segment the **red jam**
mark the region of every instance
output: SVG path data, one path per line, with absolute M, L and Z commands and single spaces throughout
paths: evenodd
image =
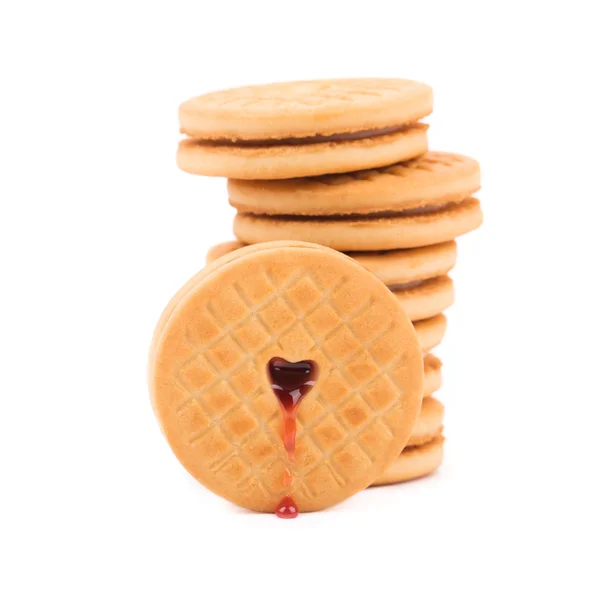
M 290 462 L 295 462 L 296 416 L 298 407 L 303 398 L 307 395 L 315 384 L 318 377 L 318 367 L 315 362 L 308 360 L 297 362 L 290 362 L 282 358 L 276 357 L 269 361 L 267 369 L 272 389 L 279 401 L 282 412 L 283 442 Z M 294 501 L 289 497 L 285 497 L 276 509 L 276 516 L 287 519 L 297 517 L 298 511 Z M 286 466 L 283 485 L 287 487 L 292 484 L 292 474 Z

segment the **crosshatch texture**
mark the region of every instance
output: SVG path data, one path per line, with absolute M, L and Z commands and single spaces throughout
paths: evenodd
M 166 436 L 181 462 L 199 480 L 214 491 L 240 505 L 259 511 L 272 511 L 284 495 L 291 493 L 301 512 L 319 509 L 340 501 L 369 485 L 398 455 L 410 435 L 420 408 L 423 374 L 422 359 L 415 333 L 402 309 L 382 283 L 347 257 L 321 248 L 266 249 L 243 256 L 207 275 L 177 306 L 162 331 L 151 370 L 154 404 Z M 282 444 L 280 409 L 267 380 L 266 364 L 277 355 L 293 361 L 310 358 L 319 364 L 320 376 L 315 387 L 299 406 L 296 463 L 290 464 Z M 295 479 L 290 489 L 283 486 L 284 467 L 289 466 Z
M 310 81 L 287 83 L 276 83 L 258 86 L 251 86 L 214 92 L 190 101 L 190 107 L 224 109 L 247 111 L 249 109 L 256 113 L 262 111 L 271 114 L 280 110 L 287 111 L 291 108 L 306 109 L 333 107 L 347 108 L 349 103 L 379 104 L 387 98 L 398 99 L 425 85 L 407 80 L 382 80 L 374 79 Z

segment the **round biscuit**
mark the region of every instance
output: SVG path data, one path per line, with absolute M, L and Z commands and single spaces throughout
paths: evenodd
M 293 239 L 322 244 L 341 251 L 373 251 L 412 248 L 446 242 L 475 229 L 482 224 L 482 215 L 479 200 L 474 198 L 467 198 L 462 201 L 448 205 L 437 211 L 422 214 L 375 217 L 345 217 L 331 218 L 323 217 L 313 218 L 262 216 L 237 213 L 234 223 L 234 233 L 240 242 L 251 244 L 267 240 Z
M 353 214 L 368 214 L 382 212 L 395 212 L 459 201 L 471 195 L 480 188 L 479 164 L 471 158 L 456 154 L 441 152 L 429 152 L 409 161 L 396 163 L 386 167 L 334 175 L 273 181 L 228 180 L 229 201 L 239 212 L 272 215 L 323 216 Z
M 185 101 L 179 108 L 180 129 L 188 136 L 206 139 L 234 139 L 256 140 L 278 138 L 293 138 L 356 132 L 362 130 L 377 129 L 414 122 L 431 113 L 433 101 L 431 88 L 423 83 L 409 80 L 377 78 L 331 79 L 288 82 L 232 88 L 202 95 Z
M 317 510 L 338 502 L 366 487 L 396 458 L 411 433 L 418 414 L 423 382 L 422 360 L 414 330 L 398 302 L 383 284 L 348 257 L 317 245 L 280 244 L 246 248 L 226 255 L 197 275 L 180 290 L 159 321 L 151 352 L 149 375 L 153 405 L 163 431 L 176 456 L 194 477 L 218 494 L 242 506 L 259 511 L 273 511 L 282 497 L 291 494 L 300 511 Z M 312 359 L 319 365 L 320 375 L 314 388 L 299 406 L 296 463 L 289 463 L 281 439 L 281 419 L 278 403 L 267 380 L 266 364 L 274 356 L 291 360 Z M 284 487 L 283 476 L 286 467 L 295 475 L 292 486 Z
M 184 139 L 179 144 L 177 152 L 177 165 L 184 171 L 192 174 L 250 180 L 261 179 L 286 179 L 299 177 L 348 172 L 368 167 L 377 167 L 414 158 L 427 151 L 427 125 L 416 124 L 404 129 L 370 138 L 299 145 L 252 146 L 234 145 L 216 145 L 191 138 Z

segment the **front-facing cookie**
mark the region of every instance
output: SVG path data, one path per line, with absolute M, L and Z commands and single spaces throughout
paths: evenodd
M 423 362 L 414 329 L 396 298 L 378 279 L 348 257 L 320 246 L 278 242 L 242 249 L 221 258 L 185 285 L 168 307 L 157 327 L 150 360 L 150 385 L 153 404 L 162 429 L 176 456 L 193 476 L 216 493 L 244 507 L 267 512 L 313 511 L 337 503 L 368 486 L 396 459 L 412 433 L 419 412 L 423 385 Z

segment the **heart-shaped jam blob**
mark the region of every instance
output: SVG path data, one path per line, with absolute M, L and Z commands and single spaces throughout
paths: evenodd
M 306 360 L 295 362 L 291 362 L 279 357 L 275 357 L 270 360 L 268 364 L 268 372 L 272 388 L 277 397 L 284 408 L 291 408 L 298 405 L 303 397 L 310 391 L 315 384 L 318 376 L 318 370 L 317 365 L 314 361 Z
M 310 391 L 316 383 L 318 376 L 318 367 L 315 361 L 305 360 L 297 362 L 291 362 L 279 357 L 274 357 L 269 362 L 267 368 L 272 390 L 279 400 L 283 415 L 283 438 L 284 446 L 288 454 L 290 461 L 294 461 L 294 457 L 296 426 L 296 412 L 301 401 Z

